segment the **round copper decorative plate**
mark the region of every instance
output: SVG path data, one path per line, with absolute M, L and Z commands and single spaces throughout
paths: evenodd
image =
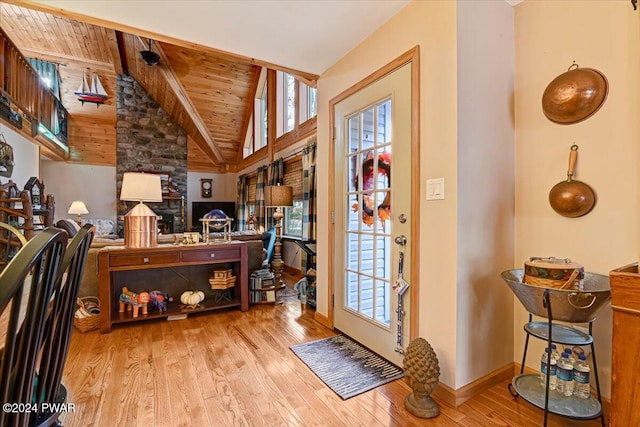
M 585 120 L 599 110 L 606 99 L 608 92 L 608 82 L 604 74 L 597 70 L 589 68 L 570 68 L 570 70 L 556 77 L 546 88 L 542 97 L 542 108 L 546 117 L 553 122 L 560 124 L 572 124 Z

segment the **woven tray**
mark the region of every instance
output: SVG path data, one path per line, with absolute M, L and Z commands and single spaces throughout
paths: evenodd
M 232 277 L 222 278 L 211 278 L 210 277 L 209 282 L 211 286 L 211 289 L 218 289 L 218 290 L 222 289 L 222 290 L 231 288 L 235 286 L 235 284 L 236 276 L 230 276 Z
M 78 298 L 77 302 L 78 304 L 78 308 L 74 316 L 74 326 L 82 333 L 91 331 L 99 328 L 99 323 L 100 313 L 90 313 L 90 309 L 100 308 L 100 300 L 96 297 L 89 296 L 87 297 Z

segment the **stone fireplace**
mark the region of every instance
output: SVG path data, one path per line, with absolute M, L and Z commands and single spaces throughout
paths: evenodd
M 117 154 L 116 175 L 117 192 L 119 196 L 124 172 L 139 171 L 161 172 L 170 176 L 173 194 L 161 203 L 146 203 L 154 212 L 162 217 L 160 224 L 167 230 L 174 232 L 184 232 L 186 227 L 187 163 L 187 133 L 171 119 L 133 78 L 129 76 L 118 75 L 116 100 L 117 106 L 116 135 L 116 150 Z M 124 215 L 132 207 L 131 203 L 118 203 L 118 216 Z M 123 230 L 123 221 L 118 220 L 118 233 Z

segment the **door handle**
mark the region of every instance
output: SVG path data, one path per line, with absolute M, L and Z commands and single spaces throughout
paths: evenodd
M 394 241 L 395 243 L 401 246 L 405 246 L 407 242 L 407 239 L 405 235 L 395 236 Z

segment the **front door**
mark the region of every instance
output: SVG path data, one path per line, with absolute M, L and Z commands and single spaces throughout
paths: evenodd
M 392 286 L 398 282 L 398 266 L 400 251 L 404 252 L 404 278 L 410 277 L 411 200 L 412 190 L 411 174 L 412 166 L 411 135 L 411 63 L 408 63 L 346 98 L 335 105 L 335 124 L 336 128 L 334 170 L 335 227 L 334 292 L 334 326 L 384 357 L 400 365 L 402 361 L 401 348 L 407 346 L 409 337 L 410 293 L 406 292 L 403 297 L 404 315 L 397 313 L 399 298 Z M 402 322 L 402 343 L 398 341 L 399 317 Z M 407 240 L 404 246 L 398 244 L 404 236 Z

